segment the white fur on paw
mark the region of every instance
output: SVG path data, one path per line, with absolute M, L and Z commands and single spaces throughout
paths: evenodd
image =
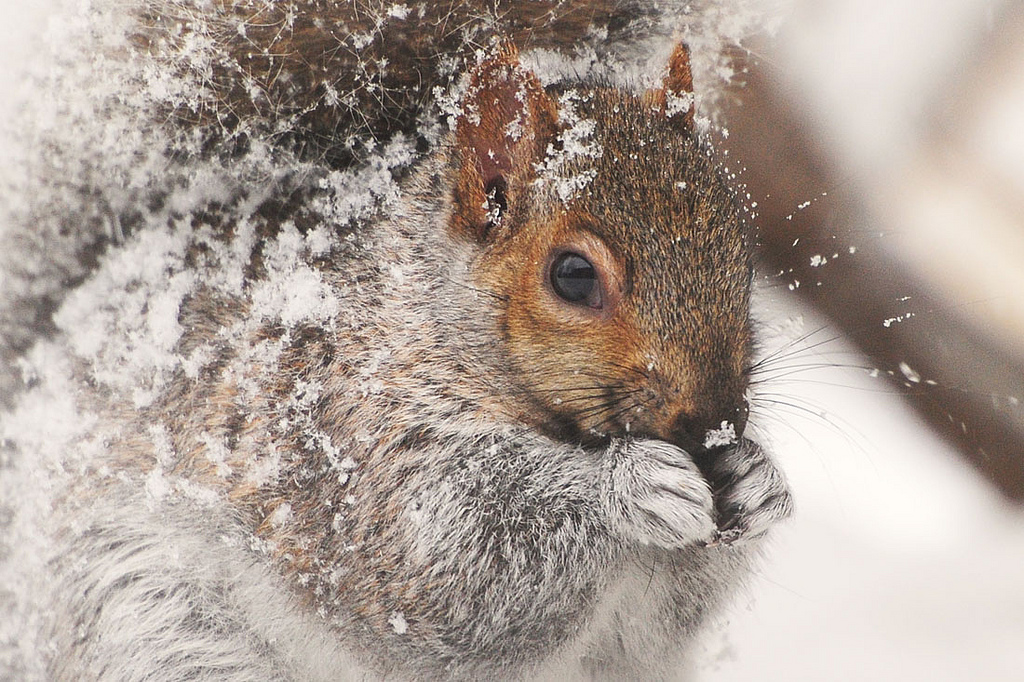
M 765 534 L 774 524 L 791 515 L 793 506 L 792 498 L 782 473 L 759 445 L 749 440 L 743 440 L 735 447 L 720 453 L 713 464 L 712 473 L 720 518 L 719 541 L 726 543 L 755 538 Z
M 606 453 L 608 467 L 604 499 L 610 521 L 619 533 L 629 539 L 666 548 L 678 548 L 713 538 L 715 534 L 714 503 L 709 485 L 686 452 L 666 442 L 655 440 L 614 441 Z

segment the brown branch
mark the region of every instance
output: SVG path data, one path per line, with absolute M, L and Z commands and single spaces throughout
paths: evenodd
M 867 203 L 844 191 L 842 179 L 800 124 L 798 115 L 786 105 L 764 72 L 753 66 L 741 101 L 728 109 L 730 164 L 745 168 L 743 178 L 759 213 L 761 256 L 769 270 L 792 272 L 785 281 L 801 280 L 797 294 L 827 317 L 889 375 L 900 392 L 930 426 L 949 441 L 1008 498 L 1024 502 L 1024 406 L 1014 400 L 1024 401 L 1024 365 L 993 340 L 980 334 L 940 300 L 935 300 L 926 284 L 915 279 L 879 242 L 878 227 L 869 224 Z M 857 244 L 858 251 L 830 261 L 826 270 L 811 266 L 810 254 L 830 255 L 843 246 Z M 882 322 L 908 309 L 898 299 L 910 296 L 917 316 L 885 328 Z M 901 362 L 921 376 L 921 381 L 912 381 L 900 370 Z M 793 215 L 797 206 L 813 198 L 811 205 Z M 799 238 L 799 252 L 792 245 Z

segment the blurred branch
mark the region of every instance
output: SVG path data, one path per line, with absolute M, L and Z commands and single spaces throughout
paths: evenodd
M 729 131 L 730 165 L 746 168 L 742 176 L 753 201 L 758 202 L 760 253 L 768 269 L 787 273 L 785 281 L 801 281 L 796 293 L 827 317 L 869 356 L 931 427 L 952 444 L 1010 499 L 1024 502 L 1024 368 L 1018 358 L 967 324 L 941 300 L 936 300 L 927 284 L 917 280 L 881 244 L 867 203 L 849 194 L 825 152 L 817 146 L 778 87 L 760 67 L 751 64 L 741 102 L 734 102 L 725 113 Z M 826 272 L 811 265 L 810 254 L 831 255 L 841 249 L 845 256 L 830 260 Z M 912 297 L 914 317 L 887 327 L 882 323 L 909 310 L 902 297 Z M 794 215 L 795 208 L 812 199 L 810 206 Z M 848 245 L 857 245 L 856 254 L 845 253 Z M 799 253 L 793 246 L 799 238 Z

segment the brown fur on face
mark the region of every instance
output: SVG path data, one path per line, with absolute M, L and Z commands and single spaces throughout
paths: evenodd
M 492 149 L 504 141 L 501 125 L 494 122 L 468 146 L 465 134 L 458 138 L 463 161 L 459 187 L 480 187 L 508 168 L 504 177 L 506 205 L 496 230 L 478 233 L 486 247 L 479 260 L 480 285 L 502 297 L 500 328 L 524 395 L 543 428 L 578 440 L 597 435 L 646 434 L 700 451 L 706 432 L 728 422 L 742 432 L 751 337 L 748 319 L 750 268 L 744 225 L 706 147 L 697 138 L 688 122 L 669 118 L 654 99 L 601 88 L 577 91 L 578 117 L 596 121 L 595 140 L 603 149 L 598 158 L 576 157 L 563 174 L 593 173 L 593 179 L 566 204 L 558 201 L 537 174 L 545 155 L 523 160 L 524 152 L 544 145 L 517 148 L 509 157 L 489 158 L 489 171 L 480 173 L 479 151 L 490 138 Z M 561 300 L 550 285 L 550 265 L 556 254 L 572 250 L 588 259 L 598 271 L 604 304 L 598 311 Z M 532 111 L 554 106 L 553 96 L 529 88 Z M 557 131 L 538 126 L 529 133 L 553 146 L 559 143 Z M 473 196 L 465 212 L 472 213 L 476 202 L 488 205 L 480 189 L 463 192 L 458 198 Z M 665 83 L 685 80 L 685 74 L 671 72 Z M 661 160 L 655 166 L 647 158 L 655 153 Z M 474 220 L 484 221 L 482 209 Z

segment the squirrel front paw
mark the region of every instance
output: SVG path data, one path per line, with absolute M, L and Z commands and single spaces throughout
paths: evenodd
M 718 530 L 711 544 L 726 544 L 755 539 L 763 535 L 777 522 L 792 514 L 793 501 L 783 475 L 763 449 L 752 441 L 744 439 L 735 446 L 717 454 L 703 467 L 713 490 L 718 519 Z
M 624 440 L 613 442 L 607 451 L 606 493 L 603 497 L 609 519 L 620 536 L 646 544 L 674 550 L 698 542 L 710 542 L 716 537 L 717 529 L 714 517 L 714 502 L 708 482 L 686 452 L 664 441 L 652 440 Z

